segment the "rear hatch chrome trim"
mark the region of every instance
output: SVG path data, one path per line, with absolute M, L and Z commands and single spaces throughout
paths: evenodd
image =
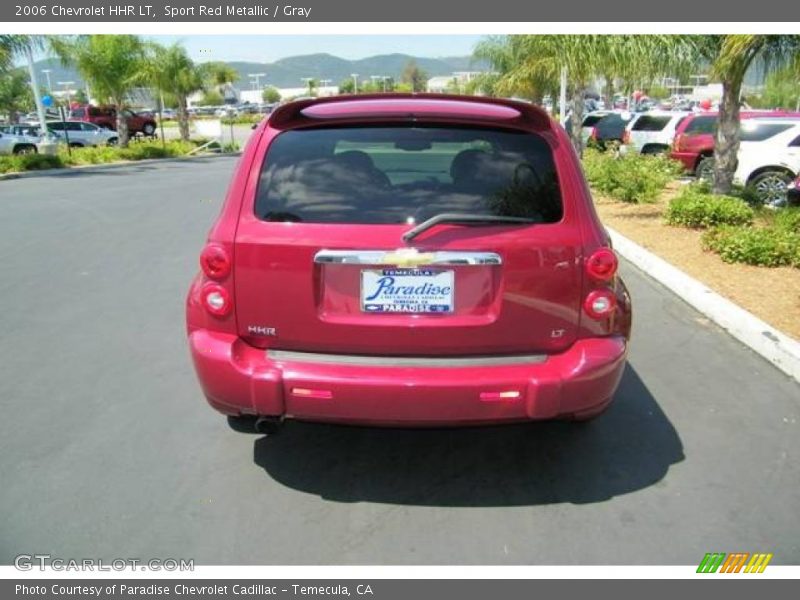
M 270 349 L 266 353 L 268 359 L 279 362 L 296 362 L 385 367 L 410 367 L 447 368 L 539 364 L 546 361 L 547 355 L 539 354 L 499 356 L 455 357 L 410 357 L 388 356 L 346 355 L 290 351 Z
M 448 265 L 502 265 L 502 259 L 499 254 L 492 252 L 447 251 L 421 252 L 413 248 L 401 248 L 393 251 L 377 250 L 321 250 L 314 256 L 314 262 L 320 264 L 350 264 L 373 265 L 409 266 Z

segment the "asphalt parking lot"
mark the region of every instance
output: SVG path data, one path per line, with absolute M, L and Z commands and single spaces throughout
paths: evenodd
M 291 423 L 272 438 L 235 432 L 205 404 L 192 371 L 184 339 L 183 298 L 207 230 L 218 210 L 236 159 L 223 157 L 133 165 L 98 171 L 0 181 L 0 403 L 0 564 L 10 564 L 16 554 L 45 553 L 64 558 L 188 557 L 203 564 L 697 564 L 707 551 L 774 552 L 773 564 L 800 563 L 800 387 L 629 264 L 622 269 L 635 303 L 634 333 L 629 364 L 613 409 L 592 424 L 549 423 L 454 430 L 388 430 Z

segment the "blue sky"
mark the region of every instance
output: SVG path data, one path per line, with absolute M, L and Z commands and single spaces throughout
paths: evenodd
M 283 57 L 324 52 L 347 59 L 358 59 L 379 54 L 402 53 L 425 57 L 461 56 L 471 54 L 473 47 L 483 37 L 476 35 L 308 35 L 271 35 L 267 36 L 243 35 L 187 35 L 183 36 L 147 36 L 164 44 L 180 41 L 187 49 L 192 59 L 197 61 L 214 60 L 237 60 L 261 62 L 272 62 Z

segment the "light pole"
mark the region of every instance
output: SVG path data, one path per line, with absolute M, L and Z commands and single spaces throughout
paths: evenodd
M 254 78 L 254 82 L 251 82 L 256 90 L 261 88 L 260 87 L 260 78 L 266 76 L 266 73 L 254 73 L 249 75 L 250 78 Z
M 48 91 L 51 95 L 52 93 L 52 88 L 50 75 L 51 71 L 51 69 L 42 69 L 42 72 L 45 74 L 47 82 Z
M 303 81 L 308 89 L 309 95 L 312 95 L 312 89 L 311 82 L 314 81 L 314 78 L 309 77 L 305 77 L 300 79 Z
M 57 146 L 53 143 L 49 143 L 52 137 L 45 124 L 46 120 L 45 110 L 42 101 L 35 70 L 32 44 L 29 43 L 25 45 L 24 50 L 29 73 L 30 81 L 34 97 L 35 104 L 37 109 L 37 114 L 44 139 L 48 142 L 45 153 L 52 154 L 56 153 Z
M 353 79 L 354 85 L 354 92 L 352 93 L 357 94 L 358 92 L 358 74 L 354 73 L 350 75 Z

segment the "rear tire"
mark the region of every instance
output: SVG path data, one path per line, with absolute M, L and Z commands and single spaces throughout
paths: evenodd
M 35 145 L 29 144 L 22 144 L 15 146 L 13 150 L 13 154 L 17 155 L 30 154 L 37 154 L 38 151 Z
M 753 191 L 759 203 L 771 206 L 783 206 L 787 201 L 787 187 L 792 178 L 788 172 L 772 170 L 762 172 L 751 180 L 748 185 Z
M 648 145 L 643 148 L 641 152 L 642 154 L 647 155 L 655 156 L 656 155 L 664 155 L 668 150 L 668 146 L 652 145 Z
M 155 132 L 155 127 L 154 125 L 150 123 L 146 123 L 143 128 L 143 133 L 147 136 L 153 136 Z
M 695 169 L 695 174 L 698 180 L 712 181 L 714 169 L 714 158 L 707 156 L 700 159 Z
M 119 141 L 118 138 L 115 137 L 108 139 L 107 144 L 109 146 L 117 146 Z

